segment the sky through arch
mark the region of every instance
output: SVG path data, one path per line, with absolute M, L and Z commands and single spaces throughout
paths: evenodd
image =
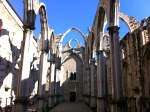
M 51 29 L 53 29 L 55 34 L 62 34 L 68 29 L 72 27 L 75 27 L 85 34 L 88 34 L 88 28 L 86 27 L 92 27 L 94 19 L 98 4 L 99 0 L 56 0 L 39 0 L 47 5 L 46 6 L 48 18 L 48 23 Z M 143 18 L 150 16 L 150 12 L 149 14 L 150 9 L 149 4 L 150 4 L 150 0 L 142 0 L 144 1 L 138 0 L 120 0 L 120 10 L 121 12 L 130 16 L 134 16 L 140 23 Z M 23 20 L 23 0 L 16 0 L 18 1 L 13 0 L 9 0 L 9 1 L 12 5 L 16 11 L 20 16 Z M 73 37 L 78 38 L 76 37 L 81 36 L 77 34 L 79 33 L 68 33 L 70 34 L 65 36 L 68 36 Z M 35 32 L 35 35 L 38 35 L 39 31 L 38 30 L 40 25 L 38 25 L 39 23 L 38 21 L 36 26 L 38 27 L 37 32 Z M 123 29 L 123 30 L 125 29 L 121 28 L 120 33 L 120 35 L 124 35 L 121 30 Z M 122 28 L 124 26 L 123 24 Z

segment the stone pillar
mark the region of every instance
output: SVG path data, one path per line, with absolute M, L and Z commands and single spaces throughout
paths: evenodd
M 40 67 L 39 72 L 38 87 L 38 94 L 37 92 L 38 96 L 38 99 L 37 112 L 42 112 L 44 110 L 45 106 L 45 97 L 46 93 L 45 88 L 46 90 L 45 86 L 46 88 L 46 83 L 47 69 L 48 68 L 47 65 L 48 61 L 47 63 L 47 58 L 48 56 L 46 52 L 42 51 L 40 58 Z
M 87 45 L 85 42 L 85 60 L 84 73 L 84 91 L 85 95 L 84 93 L 85 97 L 85 103 L 89 104 L 89 99 L 88 96 L 89 98 L 88 93 L 90 96 L 89 83 L 88 85 L 89 81 L 89 67 L 88 66 L 89 62 L 88 55 Z
M 25 28 L 24 31 L 24 36 L 23 41 L 21 46 L 22 50 L 21 55 L 21 63 L 20 72 L 18 76 L 18 84 L 16 97 L 15 102 L 15 112 L 25 112 L 27 111 L 28 95 L 28 82 L 27 82 L 28 80 L 27 79 L 29 78 L 30 70 L 30 52 L 29 54 L 30 50 L 30 38 L 33 38 L 33 30 L 31 30 L 27 28 Z
M 95 91 L 96 87 L 94 86 L 96 85 L 95 82 L 96 84 L 95 78 L 96 80 L 95 75 L 96 77 L 95 69 L 96 71 L 95 66 L 95 59 L 91 59 L 91 71 L 90 69 L 91 78 L 90 76 L 91 82 L 91 89 L 90 87 L 91 91 L 91 95 L 90 102 L 90 106 L 91 108 L 95 108 L 96 106 L 96 96 Z
M 60 91 L 58 92 L 60 92 L 59 96 L 60 94 L 59 99 L 59 103 L 62 103 L 64 99 L 63 94 L 64 96 L 63 91 L 63 87 L 62 89 L 64 81 L 63 78 L 65 77 L 63 76 L 64 70 L 64 65 L 62 63 L 61 68 L 61 70 L 59 75 L 60 81 L 60 89 L 59 87 Z M 68 71 L 66 71 L 66 78 L 68 78 Z
M 104 60 L 103 55 L 103 51 L 97 51 L 97 112 L 105 112 L 105 73 L 104 69 L 105 63 L 102 61 Z
M 84 80 L 85 81 L 84 84 L 85 97 L 85 103 L 89 102 L 88 101 L 87 96 L 87 67 L 85 65 L 85 69 Z
M 121 112 L 124 110 L 121 110 L 121 103 L 124 103 L 120 101 L 122 100 L 121 99 L 123 95 L 122 92 L 122 83 L 121 64 L 120 55 L 119 40 L 119 31 L 118 33 L 119 27 L 117 26 L 112 26 L 108 28 L 110 36 L 110 55 L 111 67 L 112 83 L 112 98 L 113 102 L 112 107 L 112 112 Z
M 53 101 L 54 105 L 56 105 L 56 99 L 57 101 L 56 96 L 56 80 L 57 70 L 55 69 L 54 82 L 54 95 L 53 99 L 54 103 Z
M 86 67 L 86 99 L 85 99 L 87 104 L 90 104 L 90 67 Z
M 59 85 L 58 87 L 59 81 L 59 76 L 60 70 L 58 69 L 56 69 L 55 80 L 55 85 L 54 89 L 55 87 L 54 96 L 54 104 L 57 105 L 58 103 L 59 89 Z
M 84 100 L 85 102 L 86 90 L 86 66 L 84 64 L 83 69 L 83 92 Z
M 55 67 L 55 63 L 53 62 L 51 62 L 51 64 L 50 68 L 51 66 L 50 71 L 51 69 L 50 73 L 50 77 L 49 81 L 50 80 L 49 92 L 49 96 L 48 103 L 49 101 L 48 105 L 49 107 L 53 107 L 54 105 L 53 101 L 54 93 L 54 81 Z

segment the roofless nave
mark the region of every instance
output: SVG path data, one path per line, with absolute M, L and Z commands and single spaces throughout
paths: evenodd
M 119 0 L 102 0 L 99 2 L 92 28 L 87 30 L 89 31 L 88 35 L 83 34 L 79 29 L 73 27 L 69 29 L 62 35 L 56 35 L 52 29 L 48 25 L 46 9 L 45 4 L 37 0 L 24 0 L 24 18 L 23 23 L 21 20 L 13 9 L 8 0 L 0 0 L 0 15 L 2 24 L 0 36 L 0 92 L 1 110 L 7 112 L 27 112 L 31 111 L 42 112 L 47 111 L 58 104 L 64 102 L 83 102 L 89 105 L 89 107 L 98 112 L 146 112 L 150 111 L 150 83 L 149 85 L 150 77 L 150 50 L 149 46 L 150 42 L 150 18 L 146 18 L 139 22 L 133 17 L 126 15 L 120 12 L 119 11 Z M 62 42 L 66 35 L 72 31 L 77 31 L 85 41 L 85 47 L 75 38 L 72 39 L 62 47 Z M 129 28 L 129 32 L 120 40 L 119 35 L 119 19 L 123 20 Z M 39 38 L 35 40 L 34 36 L 35 22 L 37 14 L 40 14 L 41 34 L 39 31 Z M 73 40 L 78 44 L 74 47 L 70 45 Z M 107 22 L 108 32 L 103 32 Z M 4 20 L 10 26 L 6 28 L 4 26 Z

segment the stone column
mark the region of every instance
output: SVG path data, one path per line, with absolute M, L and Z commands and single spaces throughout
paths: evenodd
M 85 103 L 89 104 L 88 101 L 89 103 L 88 94 L 89 90 L 88 83 L 89 77 L 88 79 L 89 75 L 88 74 L 89 72 L 88 63 L 89 65 L 88 56 L 87 44 L 85 42 L 85 60 L 84 73 L 84 91 L 85 95 L 84 93 L 85 97 L 84 95 L 85 101 Z M 89 94 L 90 94 L 90 93 L 89 92 Z
M 86 67 L 86 103 L 89 104 L 90 104 L 90 67 Z
M 56 105 L 56 99 L 57 101 L 56 96 L 56 81 L 57 69 L 55 67 L 55 69 L 54 82 L 54 95 L 53 99 L 54 103 L 53 101 L 54 105 Z
M 84 88 L 85 94 L 84 99 L 85 97 L 85 103 L 89 102 L 88 101 L 87 96 L 87 67 L 85 66 L 84 81 Z
M 64 75 L 64 65 L 62 63 L 61 68 L 61 70 L 59 75 L 60 81 L 60 89 L 59 93 L 60 91 L 59 103 L 62 103 L 64 99 L 64 97 L 62 96 L 64 96 L 63 92 L 63 88 L 64 78 L 63 73 Z M 68 71 L 66 71 L 66 80 L 68 77 Z
M 95 108 L 96 106 L 96 96 L 95 91 L 96 87 L 94 86 L 96 85 L 95 82 L 96 84 L 95 78 L 96 80 L 95 75 L 96 75 L 95 70 L 96 70 L 95 67 L 95 59 L 91 59 L 91 71 L 90 69 L 91 78 L 90 76 L 91 82 L 91 89 L 90 87 L 91 91 L 91 95 L 90 102 L 90 106 L 91 108 Z
M 25 112 L 27 111 L 28 95 L 28 82 L 27 82 L 28 80 L 27 79 L 29 78 L 30 70 L 30 52 L 29 54 L 30 50 L 30 38 L 33 38 L 33 30 L 28 29 L 30 28 L 25 28 L 24 30 L 24 34 L 23 41 L 21 46 L 22 50 L 21 55 L 21 63 L 20 72 L 18 76 L 18 84 L 16 97 L 15 102 L 15 112 Z
M 40 67 L 39 72 L 38 87 L 38 94 L 37 92 L 38 96 L 38 99 L 37 112 L 43 112 L 43 111 L 45 107 L 45 100 L 46 90 L 45 92 L 46 87 L 45 89 L 46 83 L 47 69 L 48 68 L 47 65 L 48 61 L 47 63 L 47 58 L 48 56 L 46 52 L 42 51 L 40 58 Z
M 112 112 L 121 112 L 121 99 L 123 95 L 122 94 L 122 87 L 121 66 L 120 54 L 119 41 L 119 31 L 118 33 L 119 27 L 117 26 L 112 26 L 108 28 L 110 36 L 110 53 L 111 67 L 112 83 L 112 98 L 113 102 L 112 107 Z M 120 107 L 119 105 L 120 103 Z
M 102 61 L 104 60 L 103 55 L 103 51 L 97 51 L 97 112 L 105 112 L 105 96 L 104 98 L 105 94 L 105 76 L 104 69 L 105 63 Z
M 83 92 L 84 100 L 85 102 L 86 90 L 86 66 L 84 64 L 83 69 Z
M 50 62 L 51 64 L 50 68 L 51 66 L 50 71 L 51 69 L 50 73 L 50 77 L 49 81 L 50 79 L 49 93 L 48 105 L 49 107 L 53 107 L 54 105 L 53 101 L 54 89 L 54 83 L 53 85 L 54 81 L 55 67 L 55 63 L 54 62 Z
M 59 74 L 60 70 L 58 69 L 56 69 L 55 80 L 55 85 L 54 89 L 55 87 L 54 96 L 54 104 L 57 105 L 58 103 L 58 98 L 59 94 L 58 91 L 59 93 L 58 89 L 59 89 L 58 85 L 59 81 Z
M 40 13 L 41 29 L 41 37 L 42 41 L 41 39 L 42 45 L 41 49 L 40 62 L 39 72 L 38 87 L 38 91 L 37 96 L 38 94 L 38 99 L 37 112 L 41 112 L 44 111 L 45 107 L 45 103 L 46 91 L 46 80 L 48 68 L 48 53 L 50 48 L 48 47 L 50 46 L 49 43 L 48 30 L 47 18 L 45 16 L 44 18 L 44 13 L 46 16 L 46 12 L 42 12 L 42 9 L 40 9 Z M 35 5 L 34 3 L 33 5 Z

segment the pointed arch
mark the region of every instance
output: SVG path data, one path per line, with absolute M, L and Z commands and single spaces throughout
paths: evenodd
M 99 9 L 98 23 L 98 28 L 97 26 L 98 30 L 98 31 L 102 32 L 103 31 L 105 26 L 105 24 L 106 20 L 107 22 L 106 17 L 105 9 L 101 6 Z
M 137 19 L 132 16 L 129 16 L 125 14 L 121 13 L 119 13 L 119 18 L 126 24 L 128 28 L 130 33 L 132 32 L 140 26 L 140 23 L 136 20 Z
M 49 51 L 49 46 L 50 48 L 49 44 L 51 44 L 49 42 L 50 38 L 48 34 L 48 28 L 49 30 L 48 23 L 46 9 L 46 7 L 44 3 L 41 3 L 37 6 L 39 7 L 35 10 L 39 12 L 40 18 L 41 31 L 39 37 L 40 39 L 41 37 L 41 42 L 42 42 L 41 46 L 41 50 L 47 52 Z
M 73 27 L 69 29 L 61 36 L 60 42 L 62 42 L 65 36 L 70 32 L 74 30 L 78 32 L 83 38 L 85 43 L 86 43 L 86 36 L 78 29 Z
M 97 24 L 96 28 L 95 26 L 93 30 L 96 35 L 97 35 L 95 39 L 95 46 L 98 51 L 99 47 L 100 47 L 101 50 L 101 44 L 100 43 L 101 39 L 99 39 L 103 36 L 104 30 L 107 20 L 105 9 L 104 10 L 103 6 L 100 5 L 99 10 L 98 8 L 98 12 L 96 16 L 97 19 L 95 19 L 95 23 L 93 24 Z

